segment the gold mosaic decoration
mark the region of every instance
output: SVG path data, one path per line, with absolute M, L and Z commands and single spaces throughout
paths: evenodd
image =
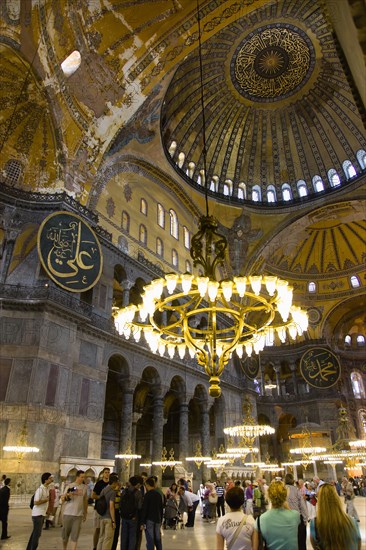
M 289 28 L 285 27 L 271 26 L 270 27 L 258 29 L 247 38 L 236 54 L 234 64 L 234 82 L 241 93 L 245 96 L 258 101 L 272 101 L 284 98 L 296 91 L 298 87 L 304 83 L 311 71 L 311 44 L 305 37 L 304 33 L 295 27 Z

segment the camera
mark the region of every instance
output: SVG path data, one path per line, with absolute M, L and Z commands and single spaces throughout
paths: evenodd
M 68 487 L 67 493 L 71 493 L 77 491 L 77 487 L 70 487 L 69 489 Z

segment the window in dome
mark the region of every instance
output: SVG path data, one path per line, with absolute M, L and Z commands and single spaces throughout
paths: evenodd
M 246 187 L 245 183 L 241 182 L 238 187 L 238 191 L 237 195 L 238 199 L 245 200 L 246 196 Z
M 284 201 L 288 201 L 292 199 L 292 195 L 291 188 L 289 184 L 286 183 L 282 185 L 282 196 Z
M 68 77 L 75 73 L 76 71 L 79 67 L 81 63 L 81 56 L 79 51 L 75 50 L 61 63 L 61 68 L 64 74 Z
M 173 157 L 177 148 L 177 143 L 176 141 L 172 141 L 172 142 L 168 150 L 169 153 L 171 157 Z
M 348 334 L 345 336 L 344 343 L 347 345 L 351 345 L 351 335 Z
M 178 156 L 178 167 L 181 168 L 183 167 L 185 159 L 185 154 L 182 152 L 180 152 Z
M 358 277 L 355 275 L 354 275 L 350 277 L 350 283 L 353 289 L 354 288 L 358 288 L 360 286 L 360 282 Z
M 349 160 L 347 160 L 343 162 L 342 166 L 347 180 L 357 175 L 355 168 Z
M 163 255 L 163 243 L 161 239 L 159 238 L 157 238 L 156 241 L 156 253 L 160 256 L 162 257 Z
M 268 203 L 272 203 L 276 202 L 276 194 L 275 189 L 273 185 L 269 185 L 267 188 L 267 201 Z
M 163 206 L 159 203 L 157 205 L 157 222 L 160 227 L 164 228 L 165 226 L 165 211 Z
M 183 230 L 184 244 L 185 248 L 190 249 L 190 234 L 188 228 L 185 226 L 184 225 Z
M 329 181 L 331 186 L 334 187 L 341 185 L 341 181 L 338 174 L 335 169 L 330 169 L 328 172 L 328 179 Z
M 201 186 L 204 186 L 205 184 L 205 175 L 204 170 L 200 170 L 197 179 L 197 184 Z
M 125 211 L 123 211 L 122 214 L 122 228 L 125 232 L 129 233 L 130 227 L 130 218 L 129 214 Z
M 174 248 L 172 251 L 172 263 L 174 267 L 178 268 L 178 254 L 176 250 Z
M 210 191 L 217 192 L 218 192 L 219 180 L 218 176 L 213 176 L 210 183 Z
M 359 334 L 356 339 L 357 345 L 359 345 L 364 346 L 365 344 L 365 336 L 361 334 Z
M 169 212 L 170 218 L 170 233 L 174 238 L 178 239 L 178 220 L 176 212 L 172 209 L 171 208 Z
M 259 186 L 257 185 L 252 187 L 252 200 L 255 202 L 260 202 L 261 200 L 261 191 Z
M 189 162 L 188 165 L 186 172 L 186 175 L 191 178 L 193 178 L 193 176 L 195 168 L 195 163 L 193 162 Z
M 139 240 L 142 244 L 146 245 L 147 243 L 147 232 L 146 228 L 142 223 L 139 228 Z
M 300 197 L 306 197 L 308 192 L 306 184 L 304 180 L 299 180 L 297 183 L 297 188 L 299 196 Z
M 366 169 L 366 151 L 362 149 L 356 153 L 357 160 L 362 170 Z
M 226 196 L 231 196 L 232 194 L 233 184 L 232 180 L 228 179 L 229 180 L 226 180 L 223 186 L 223 194 Z
M 144 215 L 145 215 L 146 217 L 148 208 L 147 204 L 147 201 L 145 199 L 141 198 L 140 205 L 140 212 Z
M 192 269 L 191 264 L 189 260 L 186 260 L 185 264 L 185 268 L 186 272 L 191 273 L 192 273 Z
M 365 390 L 362 378 L 360 374 L 360 373 L 354 371 L 354 372 L 351 373 L 351 379 L 352 387 L 355 398 L 361 399 L 366 397 L 365 392 Z
M 312 281 L 308 283 L 308 291 L 311 293 L 315 293 L 316 291 L 316 283 Z
M 318 192 L 324 191 L 324 184 L 320 176 L 319 175 L 315 175 L 312 180 L 313 186 L 315 191 Z

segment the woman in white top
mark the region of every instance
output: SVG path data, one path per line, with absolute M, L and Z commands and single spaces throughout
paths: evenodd
M 254 520 L 252 516 L 248 516 L 243 513 L 242 508 L 244 501 L 244 493 L 241 487 L 233 487 L 226 492 L 225 499 L 230 509 L 230 512 L 219 518 L 216 527 L 216 550 L 224 550 L 225 541 L 228 550 L 252 550 L 253 546 Z

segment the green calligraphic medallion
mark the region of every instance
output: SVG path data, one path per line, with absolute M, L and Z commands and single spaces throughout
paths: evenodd
M 241 361 L 241 366 L 243 371 L 247 378 L 251 379 L 249 380 L 253 380 L 258 376 L 259 370 L 259 364 L 258 357 L 247 357 L 246 359 Z
M 84 292 L 93 287 L 99 279 L 102 271 L 103 263 L 102 250 L 98 239 L 94 232 L 84 220 L 75 214 L 64 211 L 50 214 L 43 222 L 38 232 L 37 242 L 39 258 L 44 269 L 50 278 L 61 287 L 72 292 Z
M 300 372 L 307 383 L 314 387 L 324 389 L 329 388 L 336 384 L 340 377 L 341 371 L 341 367 L 338 359 L 329 349 L 317 347 L 306 351 L 303 355 L 300 362 Z

